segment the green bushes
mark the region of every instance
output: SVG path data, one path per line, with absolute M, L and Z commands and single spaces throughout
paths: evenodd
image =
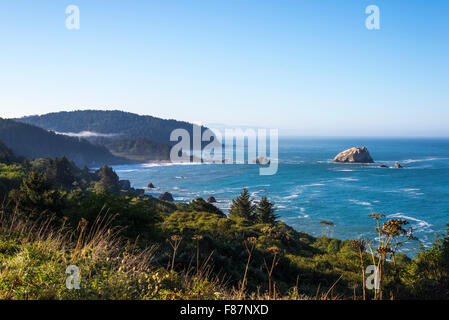
M 431 248 L 427 250 L 422 248 L 415 259 L 408 261 L 407 267 L 402 275 L 405 280 L 406 285 L 414 298 L 421 299 L 434 299 L 449 298 L 449 223 L 446 235 L 440 235 Z
M 150 196 L 126 194 L 118 190 L 119 180 L 112 168 L 104 167 L 98 174 L 77 168 L 65 158 L 52 160 L 44 159 L 22 164 L 0 164 L 0 193 L 8 197 L 0 216 L 0 298 L 37 299 L 187 299 L 300 297 L 361 299 L 414 298 L 449 298 L 449 225 L 447 235 L 443 236 L 428 250 L 422 249 L 414 260 L 397 252 L 398 247 L 409 234 L 403 227 L 406 221 L 392 219 L 381 223 L 382 215 L 376 214 L 378 241 L 363 239 L 353 241 L 311 236 L 297 231 L 277 219 L 274 205 L 267 197 L 255 202 L 246 190 L 234 200 L 228 218 L 220 209 L 200 198 L 184 204 L 161 201 Z M 364 291 L 365 267 L 374 263 L 382 266 L 382 291 Z M 72 263 L 82 270 L 82 289 L 70 291 L 65 288 L 65 268 Z M 226 282 L 226 288 L 218 281 L 218 277 Z
M 126 237 L 133 240 L 138 239 L 141 244 L 148 244 L 154 241 L 160 240 L 157 224 L 162 219 L 150 200 L 136 200 L 135 202 L 131 196 L 125 197 L 107 193 L 98 194 L 94 193 L 89 193 L 86 195 L 75 195 L 68 200 L 67 208 L 64 212 L 64 216 L 68 218 L 72 225 L 76 225 L 80 220 L 85 219 L 92 225 L 99 213 L 103 214 L 110 217 L 114 217 L 113 225 L 123 227 L 122 234 Z
M 317 286 L 330 287 L 339 277 L 343 273 L 349 273 L 334 290 L 341 294 L 350 294 L 347 288 L 348 282 L 358 277 L 358 265 L 356 259 L 351 259 L 345 264 L 341 257 L 349 250 L 347 245 L 338 240 L 316 239 L 297 232 L 283 222 L 267 223 L 241 223 L 214 213 L 202 212 L 187 212 L 177 211 L 165 217 L 161 227 L 167 238 L 175 234 L 183 237 L 182 244 L 179 248 L 176 261 L 179 269 L 191 264 L 195 253 L 195 242 L 191 240 L 194 235 L 200 235 L 204 237 L 200 242 L 200 256 L 202 261 L 210 255 L 210 262 L 216 272 L 226 275 L 229 284 L 235 288 L 242 288 L 241 282 L 245 278 L 245 289 L 243 293 L 239 291 L 239 296 L 246 297 L 259 290 L 261 294 L 273 297 L 276 289 L 276 294 L 286 295 L 295 285 L 299 277 L 301 285 L 299 289 L 301 293 L 311 296 L 316 294 Z M 245 244 L 249 238 L 253 239 L 254 247 L 248 267 L 246 264 L 248 259 L 247 250 Z M 265 265 L 265 261 L 271 271 L 273 254 L 271 252 L 275 247 L 278 252 L 274 269 L 270 278 Z M 321 247 L 320 241 L 325 243 L 326 250 L 330 243 L 338 243 L 333 255 L 327 253 Z M 170 255 L 166 255 L 165 259 L 161 258 L 160 263 L 167 264 Z
M 0 223 L 0 299 L 212 299 L 225 294 L 218 283 L 204 277 L 194 277 L 186 273 L 169 272 L 163 268 L 157 268 L 151 263 L 157 247 L 151 247 L 141 250 L 125 242 L 118 235 L 116 229 L 112 228 L 107 219 L 99 218 L 89 232 L 82 232 L 80 228 L 72 229 L 63 228 L 55 229 L 48 224 L 50 220 L 33 223 L 17 213 L 2 213 Z M 69 290 L 66 286 L 66 268 L 70 265 L 76 265 L 80 271 L 80 290 Z M 38 230 L 47 230 L 39 233 Z

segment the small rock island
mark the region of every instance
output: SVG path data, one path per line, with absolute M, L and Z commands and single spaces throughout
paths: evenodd
M 171 193 L 167 192 L 162 193 L 164 194 L 159 195 L 158 199 L 161 200 L 173 202 L 174 200 L 174 199 Z
M 365 147 L 354 147 L 347 150 L 341 152 L 335 157 L 333 161 L 335 162 L 344 163 L 374 163 L 374 161 L 370 155 L 368 149 Z

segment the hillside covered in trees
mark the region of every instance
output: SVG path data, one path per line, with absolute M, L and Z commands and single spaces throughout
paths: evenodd
M 213 205 L 200 198 L 187 203 L 178 203 L 159 200 L 130 187 L 126 181 L 121 181 L 113 170 L 106 166 L 96 171 L 76 167 L 74 163 L 65 158 L 27 160 L 19 159 L 11 161 L 15 156 L 9 153 L 0 163 L 1 198 L 3 203 L 0 215 L 0 299 L 326 299 L 449 299 L 449 233 L 440 237 L 430 249 L 422 249 L 414 259 L 398 252 L 401 243 L 414 240 L 404 227 L 408 222 L 400 219 L 385 220 L 381 214 L 373 214 L 373 238 L 342 241 L 325 236 L 317 238 L 295 230 L 277 219 L 275 204 L 266 197 L 254 200 L 246 189 L 232 201 L 228 217 Z M 381 284 L 378 290 L 365 289 L 365 267 L 374 263 L 382 269 Z M 66 290 L 65 271 L 68 265 L 76 265 L 80 270 L 82 277 L 79 290 Z
M 32 116 L 16 119 L 18 121 L 34 125 L 51 131 L 77 133 L 85 131 L 93 132 L 103 134 L 113 134 L 127 138 L 145 138 L 155 142 L 170 144 L 170 135 L 172 131 L 179 128 L 192 132 L 192 124 L 187 122 L 172 120 L 167 120 L 149 116 L 143 116 L 127 112 L 119 111 L 86 110 L 84 111 L 60 112 L 37 116 Z
M 165 161 L 170 159 L 170 150 L 171 148 L 169 144 L 156 142 L 143 138 L 137 138 L 133 139 L 129 138 L 114 139 L 101 137 L 92 139 L 94 144 L 100 145 L 106 147 L 110 152 L 116 156 L 138 162 L 153 161 Z
M 12 150 L 7 147 L 4 143 L 0 141 L 0 163 L 9 164 L 16 162 L 21 161 L 21 159 L 13 154 Z
M 92 166 L 103 165 L 104 163 L 117 164 L 128 161 L 113 155 L 107 148 L 98 145 L 94 145 L 87 140 L 58 134 L 35 126 L 7 119 L 0 118 L 0 140 L 17 155 L 31 159 L 51 157 L 52 158 L 65 156 L 72 160 L 79 165 L 87 165 Z
M 87 110 L 83 111 L 61 112 L 37 116 L 24 117 L 16 120 L 24 123 L 31 124 L 49 130 L 61 133 L 78 134 L 84 132 L 89 132 L 90 137 L 86 138 L 92 143 L 106 147 L 112 154 L 135 161 L 169 160 L 169 151 L 174 142 L 170 141 L 170 136 L 173 130 L 178 129 L 184 129 L 191 133 L 193 128 L 191 123 L 180 121 L 162 119 L 150 116 L 143 116 L 127 112 L 119 111 L 110 111 Z M 202 130 L 207 129 L 202 126 Z

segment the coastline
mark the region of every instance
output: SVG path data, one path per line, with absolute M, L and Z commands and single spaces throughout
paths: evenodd
M 279 146 L 282 160 L 278 174 L 271 177 L 263 177 L 258 174 L 257 165 L 213 166 L 197 166 L 205 163 L 173 163 L 169 161 L 151 161 L 116 168 L 121 179 L 131 180 L 134 187 L 145 188 L 151 181 L 157 188 L 144 191 L 157 197 L 159 193 L 171 192 L 176 202 L 188 202 L 198 197 L 214 196 L 218 201 L 217 206 L 226 212 L 232 200 L 244 186 L 248 188 L 253 197 L 258 198 L 265 195 L 274 201 L 282 220 L 296 230 L 315 236 L 321 236 L 320 220 L 333 221 L 335 225 L 335 237 L 341 239 L 354 239 L 372 236 L 368 215 L 374 212 L 380 212 L 392 218 L 401 216 L 410 218 L 410 226 L 415 230 L 420 241 L 428 248 L 435 239 L 434 235 L 445 232 L 447 222 L 443 215 L 434 213 L 445 212 L 447 199 L 436 203 L 432 201 L 432 207 L 423 207 L 435 192 L 446 192 L 446 187 L 431 183 L 435 176 L 447 175 L 449 170 L 447 143 L 438 142 L 436 150 L 427 150 L 421 140 L 410 141 L 399 150 L 395 139 L 388 143 L 384 140 L 376 141 L 371 148 L 377 163 L 367 165 L 335 163 L 331 161 L 334 150 L 347 143 L 346 139 L 339 141 L 334 139 L 330 142 L 326 141 L 320 143 L 313 140 L 309 142 L 291 140 Z M 392 164 L 396 159 L 405 165 L 403 170 L 379 168 L 378 164 L 383 163 Z M 417 250 L 417 244 L 404 249 L 412 256 Z

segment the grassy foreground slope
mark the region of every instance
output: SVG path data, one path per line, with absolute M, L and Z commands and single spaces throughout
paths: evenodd
M 382 245 L 372 239 L 341 240 L 324 237 L 317 238 L 297 231 L 280 221 L 275 213 L 275 206 L 267 198 L 252 199 L 246 189 L 236 197 L 227 216 L 214 206 L 199 197 L 187 204 L 162 201 L 132 190 L 123 190 L 124 185 L 110 168 L 105 167 L 97 172 L 77 168 L 66 159 L 47 159 L 43 160 L 0 163 L 0 178 L 3 185 L 0 215 L 0 298 L 7 299 L 267 299 L 443 299 L 449 298 L 449 234 L 443 236 L 428 250 L 423 249 L 413 260 L 396 251 L 404 237 L 410 235 L 402 227 L 407 221 L 392 219 L 384 222 L 380 214 L 373 215 L 373 237 L 380 236 Z M 377 264 L 382 269 L 382 281 L 379 290 L 368 290 L 364 285 L 369 276 L 365 271 L 370 264 Z M 80 290 L 66 289 L 67 266 L 75 265 L 80 271 Z
M 236 242 L 200 237 L 170 236 L 166 243 L 162 242 L 141 248 L 120 235 L 120 229 L 112 226 L 106 215 L 97 219 L 88 233 L 86 221 L 81 221 L 77 228 L 72 229 L 62 225 L 55 229 L 50 219 L 33 222 L 18 213 L 10 214 L 2 212 L 0 222 L 0 299 L 243 299 L 363 299 L 356 282 L 360 277 L 357 257 L 343 242 L 323 238 L 316 240 L 310 239 L 312 246 L 300 252 L 285 254 L 283 262 L 276 266 L 273 274 L 271 295 L 268 291 L 268 276 L 261 271 L 258 259 L 273 259 L 270 250 L 254 249 L 254 259 L 250 259 L 249 269 L 245 277 L 245 266 L 248 256 L 233 246 Z M 441 279 L 442 268 L 436 263 L 445 257 L 437 244 L 431 251 L 422 253 L 416 261 L 409 261 L 400 268 L 402 276 L 398 287 L 391 286 L 393 280 L 387 280 L 384 289 L 386 298 L 433 298 L 447 298 L 447 289 Z M 66 288 L 67 268 L 72 264 L 80 269 L 80 290 L 70 290 Z M 289 272 L 298 271 L 298 281 L 284 288 L 279 287 Z M 242 279 L 235 283 L 224 273 L 217 272 L 217 266 L 222 264 L 225 259 L 231 267 L 219 269 L 236 272 L 230 275 Z M 198 213 L 198 218 L 191 223 L 198 222 L 201 230 L 214 219 L 206 213 Z M 183 223 L 176 214 L 165 223 L 171 225 L 175 219 L 178 225 Z M 173 249 L 177 243 L 184 243 L 179 246 L 173 260 Z M 264 247 L 264 240 L 260 237 L 255 239 Z M 372 292 L 367 292 L 367 299 L 372 299 Z M 393 269 L 388 267 L 388 273 L 393 273 Z M 185 259 L 191 261 L 187 265 Z M 340 244 L 343 248 L 337 249 Z

